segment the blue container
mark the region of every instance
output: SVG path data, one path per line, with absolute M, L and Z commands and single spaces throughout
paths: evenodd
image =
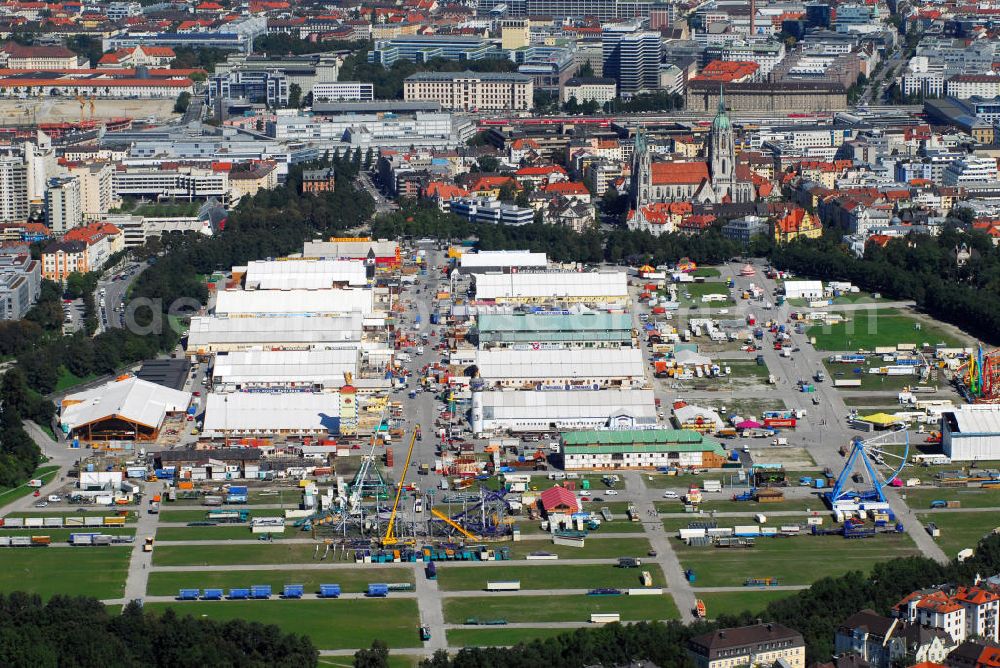
M 177 597 L 180 600 L 196 600 L 200 597 L 201 591 L 200 589 L 181 589 Z
M 269 599 L 272 593 L 271 586 L 269 585 L 254 585 L 250 587 L 250 597 L 254 599 Z
M 388 597 L 388 584 L 369 584 L 367 592 L 367 597 Z
M 283 598 L 290 599 L 301 599 L 304 593 L 304 585 L 294 585 L 285 585 L 283 589 Z
M 322 598 L 338 598 L 341 593 L 341 588 L 339 584 L 321 584 L 319 596 Z
M 223 589 L 205 589 L 202 596 L 202 600 L 222 600 L 223 596 Z
M 230 589 L 229 598 L 232 600 L 247 600 L 250 596 L 250 590 L 245 588 L 234 588 Z
M 230 486 L 228 492 L 229 494 L 234 495 L 248 495 L 248 488 L 245 486 Z

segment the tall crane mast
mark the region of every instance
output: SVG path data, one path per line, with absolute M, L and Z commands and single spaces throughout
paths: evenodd
M 413 451 L 417 436 L 420 430 L 420 424 L 415 424 L 413 433 L 411 437 L 403 470 L 398 483 L 396 495 L 385 534 L 381 542 L 383 546 L 393 546 L 405 541 L 399 539 L 395 534 L 395 522 L 407 472 L 408 472 Z

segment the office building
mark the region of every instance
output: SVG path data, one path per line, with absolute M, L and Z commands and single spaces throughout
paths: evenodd
M 567 80 L 561 91 L 561 100 L 565 105 L 570 99 L 574 99 L 580 104 L 592 101 L 602 106 L 616 97 L 617 91 L 617 82 L 613 78 L 577 77 Z
M 445 109 L 465 111 L 508 110 L 528 110 L 532 108 L 534 89 L 532 78 L 523 74 L 507 73 L 476 73 L 468 71 L 459 73 L 447 72 L 436 73 L 432 72 L 417 73 L 404 80 L 404 100 L 409 101 L 438 101 Z
M 493 43 L 483 37 L 443 35 L 408 35 L 386 40 L 376 40 L 373 48 L 368 54 L 368 62 L 380 64 L 388 68 L 401 59 L 417 63 L 423 63 L 435 58 L 459 61 L 472 61 L 499 56 L 500 52 Z
M 529 207 L 522 207 L 511 204 L 506 204 L 494 199 L 484 198 L 452 198 L 449 203 L 451 212 L 473 222 L 482 222 L 509 225 L 514 226 L 527 224 L 533 222 L 534 216 L 534 210 Z
M 620 93 L 624 95 L 634 94 L 642 91 L 653 90 L 659 88 L 659 72 L 661 56 L 661 38 L 659 33 L 642 30 L 639 24 L 607 25 L 602 31 L 603 51 L 603 77 L 618 80 Z
M 80 241 L 59 241 L 51 241 L 42 251 L 42 274 L 45 279 L 62 282 L 72 273 L 86 273 L 90 271 L 87 243 Z
M 351 101 L 372 101 L 374 97 L 374 88 L 372 83 L 352 81 L 328 82 L 314 84 L 312 89 L 313 103 L 320 102 Z
M 82 224 L 83 217 L 81 197 L 80 181 L 74 177 L 57 177 L 48 181 L 45 197 L 45 211 L 48 224 L 51 230 L 56 233 L 63 233 Z

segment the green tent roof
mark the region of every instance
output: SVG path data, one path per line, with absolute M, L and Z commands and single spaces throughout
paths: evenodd
M 656 451 L 711 451 L 721 456 L 725 456 L 725 451 L 718 441 L 693 430 L 671 429 L 653 429 L 649 430 L 617 430 L 605 431 L 593 430 L 568 432 L 561 435 L 565 453 L 593 452 L 625 452 L 637 449 Z

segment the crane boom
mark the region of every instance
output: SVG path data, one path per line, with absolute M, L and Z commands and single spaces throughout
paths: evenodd
M 464 528 L 459 524 L 443 513 L 435 508 L 430 511 L 435 517 L 443 521 L 450 526 L 455 529 L 461 534 L 467 538 L 474 541 L 479 540 L 479 538 Z
M 403 470 L 399 480 L 396 494 L 385 535 L 382 541 L 383 546 L 397 545 L 400 541 L 395 535 L 394 530 L 399 504 L 402 494 L 406 475 L 409 469 L 413 450 L 420 429 L 420 425 L 416 424 L 409 444 L 408 451 Z

